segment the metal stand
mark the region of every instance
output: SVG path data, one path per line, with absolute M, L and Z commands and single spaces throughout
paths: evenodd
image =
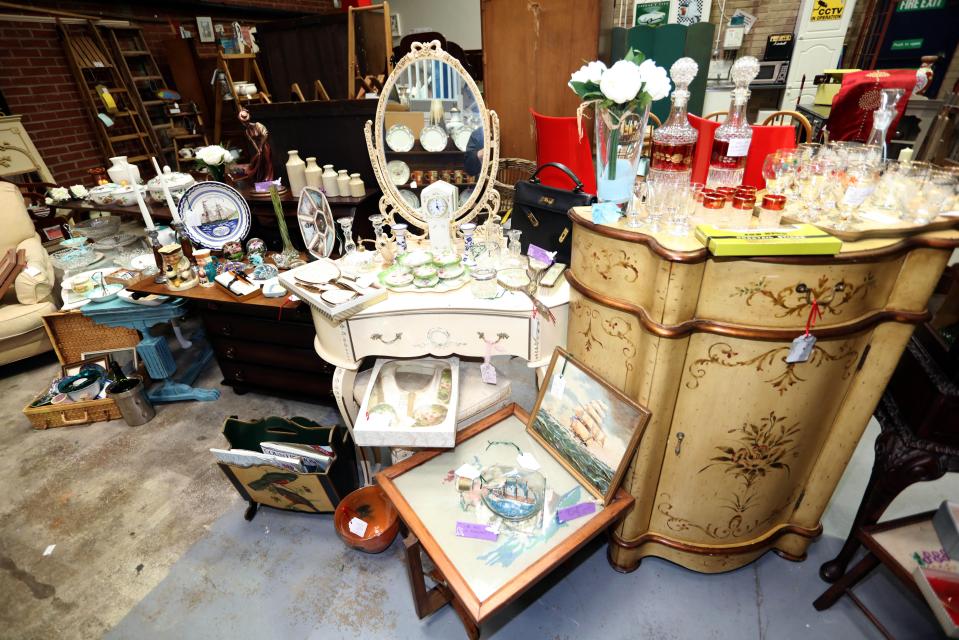
M 158 230 L 154 228 L 152 229 L 147 229 L 146 234 L 149 240 L 149 243 L 153 252 L 157 271 L 157 273 L 154 277 L 154 282 L 158 284 L 165 284 L 167 279 L 163 272 L 163 264 L 162 259 L 159 253 L 159 249 L 161 246 L 158 237 Z

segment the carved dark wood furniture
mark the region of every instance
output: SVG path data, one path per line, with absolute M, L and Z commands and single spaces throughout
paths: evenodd
M 937 331 L 930 324 L 921 324 L 910 340 L 878 406 L 875 414 L 882 430 L 875 443 L 876 457 L 872 472 L 848 538 L 837 557 L 821 566 L 820 576 L 829 583 L 839 580 L 861 543 L 857 533 L 862 527 L 875 524 L 895 497 L 911 484 L 940 478 L 947 472 L 959 472 L 959 387 L 955 383 L 959 365 L 955 349 L 951 353 Z

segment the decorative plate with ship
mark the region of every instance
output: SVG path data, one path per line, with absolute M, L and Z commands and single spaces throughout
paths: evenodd
M 522 470 L 511 466 L 496 464 L 484 469 L 481 476 L 483 482 L 482 497 L 484 504 L 495 514 L 505 519 L 514 521 L 525 520 L 538 514 L 543 508 L 546 484 L 545 477 L 537 471 Z
M 238 191 L 223 183 L 208 181 L 198 183 L 185 192 L 178 206 L 179 215 L 183 218 L 187 234 L 194 243 L 209 249 L 221 249 L 225 243 L 232 241 L 242 241 L 250 230 L 251 218 L 249 205 Z

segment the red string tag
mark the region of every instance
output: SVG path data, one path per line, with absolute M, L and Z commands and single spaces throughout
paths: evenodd
M 815 326 L 815 322 L 823 317 L 820 307 L 817 300 L 813 297 L 809 315 L 806 322 L 805 331 L 806 336 L 810 335 L 811 329 Z

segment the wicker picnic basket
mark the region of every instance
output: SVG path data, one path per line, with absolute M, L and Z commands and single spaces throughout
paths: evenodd
M 140 336 L 138 330 L 122 327 L 110 327 L 101 325 L 77 311 L 51 313 L 42 317 L 44 326 L 60 363 L 64 365 L 82 361 L 82 353 L 99 352 L 115 349 L 135 348 L 140 341 Z
M 494 181 L 494 187 L 500 194 L 500 215 L 503 216 L 512 208 L 515 189 L 515 183 L 527 180 L 532 176 L 536 168 L 536 162 L 518 158 L 500 158 L 496 175 Z
M 80 425 L 103 421 L 120 419 L 122 417 L 115 401 L 109 398 L 95 400 L 83 401 L 66 404 L 33 407 L 29 405 L 23 409 L 23 413 L 28 419 L 34 429 L 43 430 L 50 428 Z M 44 394 L 39 394 L 35 400 Z

